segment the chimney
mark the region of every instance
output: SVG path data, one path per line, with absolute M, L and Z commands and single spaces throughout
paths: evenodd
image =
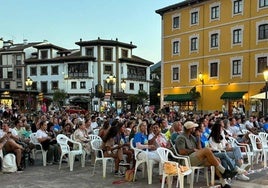
M 13 41 L 11 40 L 7 40 L 9 41 L 3 41 L 3 47 L 4 49 L 8 49 L 13 45 Z
M 24 45 L 27 45 L 28 44 L 28 40 L 26 39 L 24 39 L 23 42 Z
M 3 38 L 0 38 L 0 49 L 3 48 Z

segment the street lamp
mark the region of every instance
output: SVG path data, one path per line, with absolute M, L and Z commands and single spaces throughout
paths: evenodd
M 121 87 L 124 94 L 126 87 L 126 81 L 124 80 L 121 81 Z M 123 95 L 122 97 L 122 101 L 123 105 L 122 104 L 123 111 L 125 108 L 125 104 L 124 97 L 126 96 Z
M 201 71 L 199 74 L 199 79 L 202 84 L 201 98 L 201 115 L 203 115 L 203 92 L 204 80 L 204 76 Z
M 110 98 L 111 104 L 112 106 L 112 98 L 113 90 L 113 86 L 116 82 L 116 77 L 112 75 L 110 75 L 106 78 L 106 82 L 108 85 L 108 89 L 110 89 L 110 93 L 111 93 Z M 109 87 L 110 85 L 110 88 Z
M 27 104 L 28 108 L 27 106 L 29 112 L 30 108 L 30 92 L 33 82 L 33 81 L 29 76 L 25 82 L 26 87 L 28 92 L 28 106 Z
M 268 85 L 268 70 L 266 67 L 266 70 L 264 70 L 263 74 L 265 82 L 265 94 L 264 109 L 264 114 L 263 114 L 266 118 L 267 112 L 267 99 Z

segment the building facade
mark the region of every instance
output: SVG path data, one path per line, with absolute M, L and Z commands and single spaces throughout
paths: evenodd
M 267 66 L 268 50 L 268 0 L 187 0 L 155 11 L 161 16 L 162 26 L 162 74 L 161 98 L 162 104 L 168 103 L 172 103 L 179 106 L 180 110 L 195 110 L 206 113 L 218 110 L 231 114 L 234 108 L 240 109 L 245 113 L 256 112 L 263 109 L 254 103 L 250 97 L 260 92 L 265 86 L 265 82 L 263 73 Z M 194 98 L 192 91 L 201 95 Z

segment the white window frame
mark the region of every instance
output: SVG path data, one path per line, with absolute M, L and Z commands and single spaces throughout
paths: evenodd
M 212 79 L 219 79 L 220 65 L 220 60 L 218 59 L 212 59 L 214 60 L 210 60 L 208 61 L 208 65 L 209 71 L 208 69 L 209 74 L 209 78 Z M 218 65 L 217 76 L 215 77 L 211 77 L 211 64 L 213 63 L 217 63 Z
M 209 34 L 209 51 L 216 49 L 220 49 L 220 37 L 221 39 L 220 34 L 220 30 L 213 30 L 215 31 L 210 31 Z M 211 36 L 214 34 L 218 34 L 218 46 L 216 47 L 211 47 Z
M 180 48 L 181 40 L 178 38 L 176 38 L 171 41 L 172 50 L 171 48 L 172 52 L 172 56 L 180 55 Z M 177 42 L 178 42 L 178 46 L 177 49 L 178 47 L 178 52 L 176 53 L 174 53 L 174 43 Z
M 232 36 L 231 41 L 232 41 L 231 44 L 231 48 L 235 46 L 243 46 L 243 43 L 244 39 L 243 41 L 244 31 L 244 26 L 242 25 L 238 25 L 231 28 L 231 38 Z M 234 39 L 233 41 L 234 37 L 234 31 L 237 30 L 240 29 L 241 30 L 241 34 L 240 39 L 241 37 L 241 42 L 239 43 L 234 43 Z
M 171 77 L 171 82 L 180 82 L 181 70 L 181 66 L 178 64 L 174 65 L 172 65 L 171 68 L 171 74 L 172 72 Z M 173 77 L 174 72 L 173 71 L 174 68 L 178 68 L 178 80 L 174 80 Z
M 268 4 L 267 4 L 267 6 L 261 7 L 259 6 L 260 5 L 260 2 L 265 2 L 265 1 L 268 1 L 268 0 L 258 0 L 258 2 L 257 2 L 257 12 L 259 12 L 260 10 L 267 9 L 268 8 Z M 268 3 L 268 2 L 267 2 Z
M 210 22 L 215 21 L 219 21 L 221 17 L 221 3 L 219 2 L 215 2 L 211 4 L 210 5 L 210 15 L 209 13 L 210 19 L 209 17 Z M 219 13 L 218 18 L 212 18 L 212 8 L 214 7 L 219 7 Z
M 259 40 L 258 34 L 259 36 L 259 26 L 264 24 L 268 24 L 268 20 L 262 20 L 258 22 L 256 22 L 256 44 L 257 44 L 261 42 L 262 44 L 262 42 L 266 42 L 267 44 L 268 40 L 268 39 L 265 39 Z
M 243 56 L 236 56 L 238 57 L 234 57 L 230 58 L 230 69 L 231 67 L 230 78 L 232 78 L 238 77 L 242 78 L 243 70 Z M 241 61 L 240 70 L 240 75 L 234 75 L 233 72 L 233 62 L 239 60 Z
M 192 62 L 188 64 L 189 74 L 189 81 L 196 81 L 194 80 L 198 81 L 199 78 L 198 77 L 199 63 L 200 62 Z M 197 66 L 197 73 L 196 78 L 191 78 L 191 66 Z
M 239 0 L 231 0 L 232 2 L 232 17 L 240 15 L 243 15 L 244 13 L 244 0 L 240 0 L 241 2 L 241 9 L 242 9 L 240 13 L 236 13 L 234 12 L 235 6 L 235 2 Z
M 190 46 L 189 44 L 189 50 L 190 54 L 193 53 L 198 53 L 199 51 L 199 34 L 194 34 L 190 36 L 189 38 L 189 42 Z M 196 43 L 197 50 L 196 48 L 196 50 L 192 50 L 192 40 L 193 38 L 197 38 Z
M 180 29 L 181 23 L 181 14 L 179 13 L 172 15 L 172 30 L 175 30 Z M 179 17 L 179 23 L 178 27 L 174 27 L 174 19 L 175 17 Z
M 200 15 L 200 8 L 193 8 L 195 9 L 191 9 L 189 13 L 190 15 L 189 14 L 190 20 L 188 21 L 190 21 L 189 25 L 190 23 L 190 26 L 194 26 L 199 25 Z M 192 23 L 192 13 L 195 13 L 193 12 L 197 12 L 197 18 L 198 16 L 197 21 L 196 23 Z

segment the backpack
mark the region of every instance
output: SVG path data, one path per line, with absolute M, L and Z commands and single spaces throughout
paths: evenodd
M 13 154 L 9 153 L 10 154 L 6 154 L 3 158 L 2 165 L 2 172 L 6 173 L 10 173 L 15 172 L 17 171 L 16 158 L 17 157 Z

